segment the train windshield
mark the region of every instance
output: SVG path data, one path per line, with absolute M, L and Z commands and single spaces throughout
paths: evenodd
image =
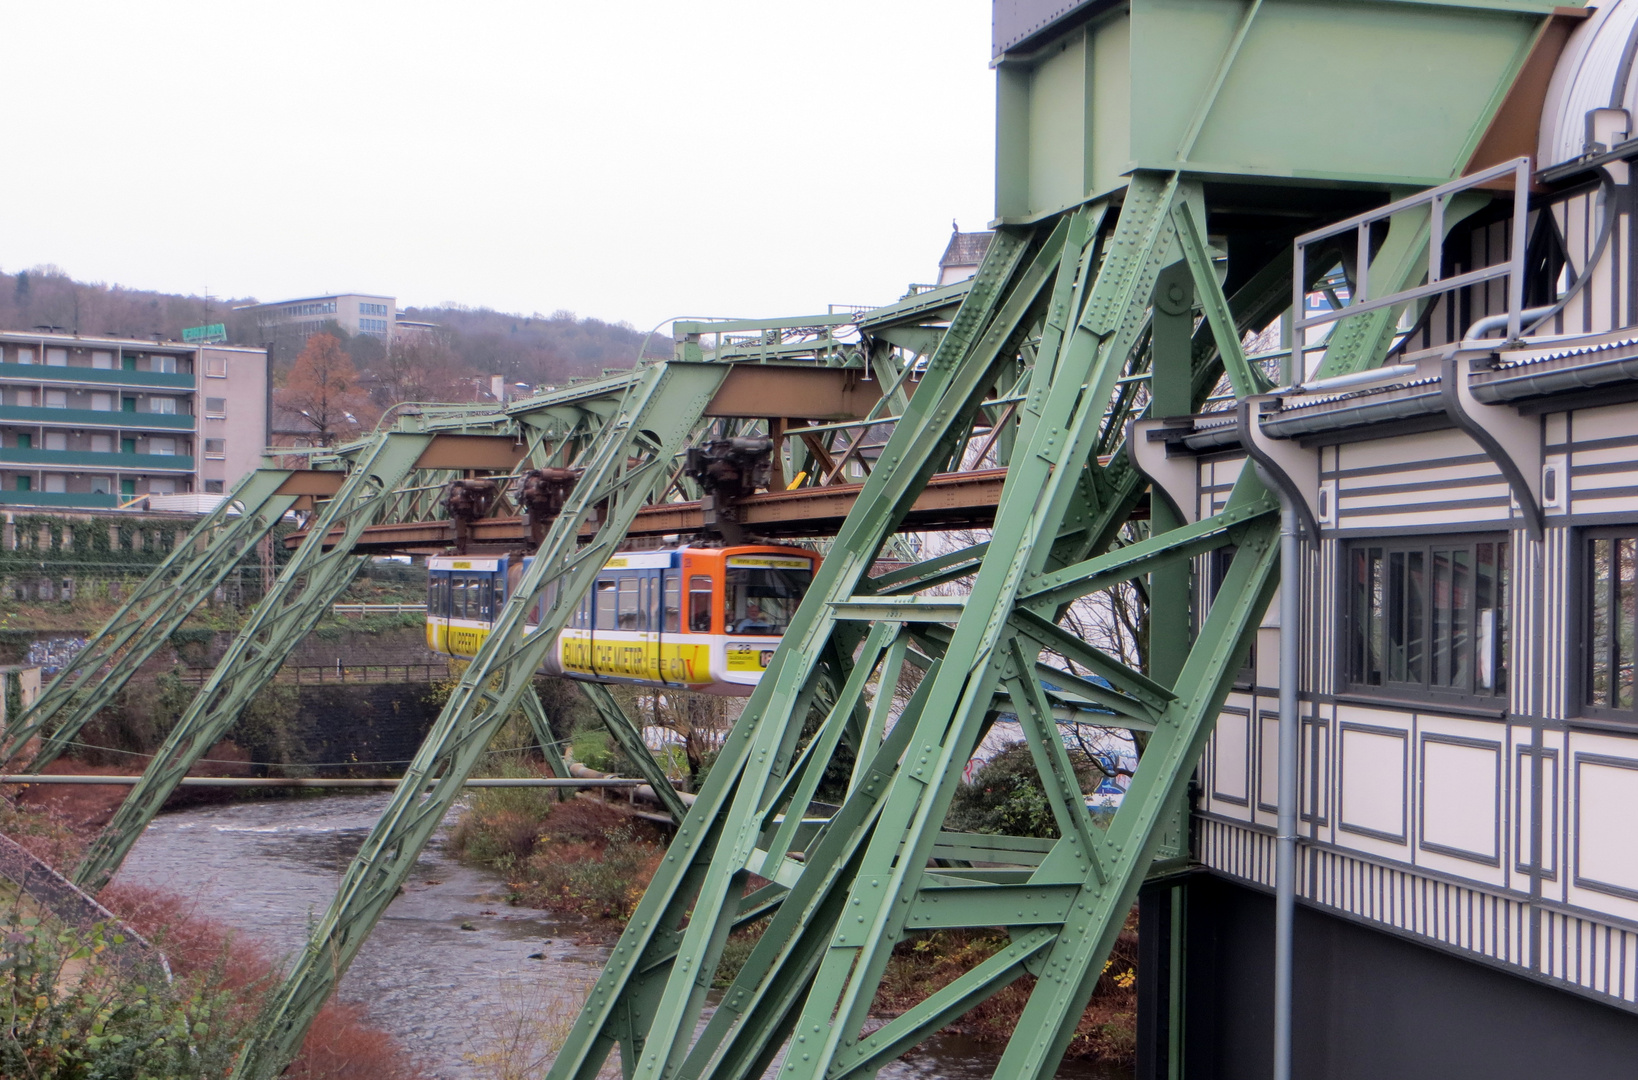
M 772 557 L 729 558 L 725 583 L 725 626 L 727 633 L 745 635 L 779 635 L 787 627 L 812 579 L 811 563 L 803 559 Z

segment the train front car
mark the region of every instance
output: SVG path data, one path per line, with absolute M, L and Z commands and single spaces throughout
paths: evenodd
M 488 635 L 494 620 L 504 603 L 507 592 L 510 560 L 505 555 L 488 557 L 452 557 L 432 556 L 428 558 L 428 595 L 426 625 L 427 647 L 435 652 L 466 659 L 473 657 Z
M 546 671 L 568 677 L 669 687 L 717 695 L 748 696 L 766 669 L 783 632 L 812 579 L 816 555 L 803 549 L 770 545 L 745 545 L 719 548 L 692 547 L 620 554 L 609 560 L 546 661 Z

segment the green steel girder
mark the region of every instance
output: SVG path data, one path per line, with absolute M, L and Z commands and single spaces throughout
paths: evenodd
M 295 501 L 296 496 L 279 494 L 279 488 L 292 473 L 288 469 L 259 469 L 247 475 L 211 514 L 201 520 L 58 675 L 31 708 L 6 733 L 0 770 L 25 751 L 35 735 L 45 739 L 25 771 L 40 771 L 69 745 L 81 728 L 118 694 L 135 672 L 163 646 L 178 627 L 264 539 Z
M 550 769 L 555 777 L 569 778 L 568 768 L 550 726 L 549 721 L 538 695 L 531 686 L 529 691 L 520 695 L 520 705 L 528 721 Z M 560 799 L 567 797 L 568 792 L 559 790 Z
M 351 469 L 339 490 L 315 516 L 304 541 L 249 618 L 116 813 L 87 850 L 72 876 L 77 885 L 95 893 L 105 885 L 167 798 L 200 757 L 232 727 L 244 709 L 274 677 L 282 663 L 346 589 L 362 566 L 363 558 L 352 554 L 352 547 L 367 526 L 377 521 L 393 493 L 434 437 L 426 432 L 389 431 L 376 434 L 351 454 Z M 326 551 L 331 531 L 339 526 L 343 537 Z
M 1106 552 L 1141 488 L 1122 457 L 1100 470 L 1093 451 L 1128 412 L 1105 409 L 1146 331 L 1148 298 L 1161 268 L 1188 253 L 1192 220 L 1177 213 L 1194 194 L 1172 176 L 1138 175 L 1112 228 L 1098 206 L 1030 234 L 1002 229 L 813 585 L 551 1071 L 552 1080 L 590 1080 L 617 1043 L 627 1077 L 754 1078 L 785 1044 L 784 1077 L 862 1076 L 1027 971 L 1038 980 L 1000 1076 L 1047 1076 L 1061 1054 L 1161 833 L 1164 809 L 1173 806 L 1272 588 L 1274 503 L 1248 471 L 1225 519 Z M 869 582 L 870 561 L 930 473 L 946 464 L 1005 366 L 1030 335 L 1040 337 L 993 538 L 985 548 L 954 553 Z M 928 872 L 928 860 L 967 843 L 941 831 L 949 796 L 1003 689 L 1023 722 L 1064 835 L 1028 871 Z M 1239 546 L 1227 580 L 1173 686 L 1160 685 L 1054 626 L 1069 600 L 1232 542 Z M 1074 894 L 1055 921 L 1019 929 L 1012 946 L 869 1038 L 858 1037 L 882 970 L 923 889 L 942 888 L 970 872 L 968 907 L 983 924 L 1004 925 L 1017 893 L 1001 892 L 987 905 L 977 891 L 1018 882 Z M 1137 779 L 1108 834 L 1099 836 L 1087 820 L 1042 681 L 1064 677 L 1038 665 L 1043 646 L 1099 668 L 1155 725 Z M 708 988 L 750 872 L 783 887 L 771 922 L 715 1014 L 696 1037 Z M 841 743 L 853 745 L 857 766 L 846 802 L 794 856 L 798 827 L 819 774 Z M 937 652 L 908 706 L 889 729 L 885 705 L 913 634 Z M 843 684 L 804 748 L 798 746 L 821 680 Z M 902 595 L 965 575 L 974 582 L 965 600 Z M 1237 310 L 1216 291 L 1215 329 L 1226 338 Z M 1234 380 L 1248 392 L 1261 387 L 1240 356 Z M 1187 391 L 1217 377 L 1195 365 Z M 880 690 L 872 706 L 861 699 L 872 677 Z
M 671 784 L 667 776 L 645 744 L 640 728 L 625 712 L 606 685 L 592 682 L 580 682 L 579 687 L 593 705 L 606 729 L 626 757 L 648 782 L 675 823 L 680 823 L 686 815 L 686 807 Z
M 494 734 L 525 692 L 553 642 L 639 509 L 667 479 L 669 462 L 683 449 L 727 371 L 727 366 L 672 362 L 639 369 L 625 385 L 613 417 L 577 462 L 584 472 L 521 579 L 404 776 L 390 804 L 346 872 L 336 896 L 274 1001 L 257 1036 L 245 1046 L 233 1075 L 250 1080 L 275 1076 L 296 1053 L 315 1015 L 410 872 L 418 854 L 441 823 Z M 608 507 L 590 544 L 579 544 L 578 533 L 602 502 Z M 551 601 L 534 634 L 524 630 L 538 596 L 548 588 Z

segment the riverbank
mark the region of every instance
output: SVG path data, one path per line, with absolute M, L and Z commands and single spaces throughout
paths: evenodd
M 116 882 L 98 898 L 121 922 L 89 929 L 59 922 L 51 910 L 0 878 L 0 1052 L 0 1075 L 50 1077 L 92 1075 L 114 1079 L 152 1075 L 203 1079 L 225 1075 L 280 980 L 280 969 L 266 944 L 202 907 L 196 898 L 156 888 Z M 333 1001 L 320 1013 L 287 1076 L 311 1080 L 333 1080 L 361 1076 L 391 1080 L 427 1080 L 427 1074 L 390 1034 L 367 1022 L 361 1006 Z M 71 869 L 89 837 L 61 816 L 39 808 L 21 807 L 0 791 L 0 831 L 61 872 Z M 125 936 L 130 931 L 146 939 L 166 960 L 168 971 Z
M 475 794 L 449 836 L 448 851 L 465 863 L 497 871 L 510 882 L 510 902 L 589 919 L 588 929 L 610 941 L 617 937 L 650 881 L 665 849 L 660 831 L 619 804 L 587 794 L 561 802 L 555 793 L 538 789 L 486 789 Z M 874 1016 L 888 1020 L 928 997 L 1009 944 L 1004 930 L 912 932 L 896 944 L 871 1010 Z M 1127 919 L 1065 1058 L 1127 1069 L 1134 1059 L 1136 1044 L 1137 927 L 1135 910 Z M 1025 975 L 943 1030 L 985 1046 L 1001 1047 L 1015 1030 L 1035 979 Z M 728 941 L 713 986 L 726 988 L 755 945 L 761 927 L 736 932 Z

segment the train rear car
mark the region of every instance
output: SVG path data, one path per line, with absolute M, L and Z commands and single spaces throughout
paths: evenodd
M 547 673 L 595 681 L 679 688 L 701 693 L 747 697 L 768 666 L 785 629 L 812 580 L 818 556 L 804 549 L 773 545 L 740 545 L 728 547 L 691 547 L 617 554 L 607 562 L 549 653 L 543 667 Z M 468 658 L 476 654 L 504 602 L 510 579 L 520 576 L 524 565 L 503 557 L 429 557 L 428 646 L 438 652 Z

